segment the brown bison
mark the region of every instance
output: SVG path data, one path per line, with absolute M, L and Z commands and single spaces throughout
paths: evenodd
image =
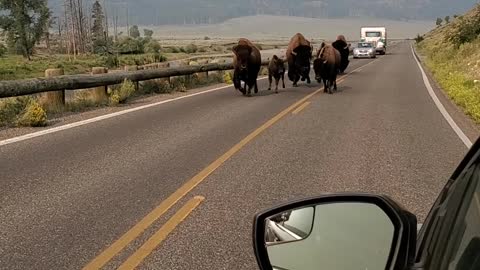
M 349 60 L 350 50 L 349 45 L 346 41 L 345 37 L 343 35 L 339 35 L 336 41 L 332 43 L 332 46 L 340 52 L 341 58 L 341 62 L 339 70 L 340 70 L 340 73 L 344 73 L 349 64 Z
M 272 78 L 275 78 L 276 85 L 275 89 L 275 93 L 278 93 L 278 86 L 280 79 L 282 80 L 283 88 L 285 88 L 284 75 L 285 71 L 285 67 L 284 60 L 275 55 L 273 55 L 273 57 L 270 61 L 268 68 L 269 87 L 268 90 L 271 90 Z
M 252 43 L 248 39 L 242 38 L 238 40 L 238 44 L 234 46 L 232 50 L 234 54 L 233 61 L 234 68 L 234 72 L 233 79 L 234 87 L 245 95 L 251 95 L 251 89 L 254 88 L 255 93 L 258 93 L 257 79 L 261 66 L 261 57 L 259 49 Z M 245 84 L 244 88 L 241 84 L 242 80 Z
M 303 81 L 307 80 L 307 83 L 311 83 L 310 77 L 309 75 L 310 71 L 310 67 L 313 49 L 310 42 L 301 34 L 297 33 L 292 37 L 288 46 L 286 54 L 286 58 L 288 63 L 288 75 L 289 79 L 293 82 L 293 86 L 297 86 L 297 84 L 300 79 Z
M 331 94 L 333 93 L 332 86 L 336 92 L 337 86 L 336 82 L 338 71 L 340 67 L 341 61 L 341 56 L 339 52 L 331 45 L 327 45 L 323 42 L 319 51 L 318 51 L 316 59 L 314 61 L 314 68 L 316 79 L 320 84 L 323 79 L 324 87 L 324 92 Z

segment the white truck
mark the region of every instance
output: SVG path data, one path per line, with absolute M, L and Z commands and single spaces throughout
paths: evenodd
M 376 48 L 376 52 L 379 53 L 383 55 L 386 53 L 387 41 L 387 34 L 386 27 L 361 27 L 361 41 L 364 42 L 369 42 L 373 43 L 374 47 Z

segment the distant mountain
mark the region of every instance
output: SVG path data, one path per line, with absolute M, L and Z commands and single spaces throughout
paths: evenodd
M 318 1 L 306 0 L 243 0 L 239 1 L 227 0 L 106 0 L 110 17 L 117 12 L 120 24 L 126 24 L 126 9 L 128 5 L 130 24 L 152 25 L 175 24 L 209 24 L 222 22 L 231 18 L 255 15 L 271 15 L 294 16 L 317 18 L 368 17 L 372 17 L 399 20 L 431 20 L 435 18 L 464 12 L 474 6 L 479 0 L 322 0 Z M 48 0 L 50 6 L 57 15 L 61 13 L 64 0 Z M 84 4 L 91 4 L 94 0 L 83 0 Z M 103 4 L 103 0 L 99 1 Z

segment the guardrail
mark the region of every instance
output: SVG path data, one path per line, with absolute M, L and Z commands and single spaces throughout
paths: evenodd
M 126 79 L 135 82 L 179 76 L 183 76 L 212 71 L 216 71 L 229 70 L 233 69 L 233 64 L 229 63 L 221 64 L 216 63 L 193 66 L 171 67 L 153 70 L 125 71 L 113 73 L 97 74 L 65 75 L 53 77 L 45 77 L 29 79 L 6 81 L 0 81 L 0 98 L 13 97 L 18 96 L 35 94 L 53 91 L 74 90 L 113 85 L 122 83 Z M 268 65 L 268 60 L 263 60 L 262 66 Z

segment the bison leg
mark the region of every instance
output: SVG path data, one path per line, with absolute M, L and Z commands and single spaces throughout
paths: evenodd
M 333 94 L 332 88 L 332 84 L 333 84 L 332 80 L 329 80 L 328 83 L 328 92 L 329 94 Z
M 239 90 L 244 96 L 246 94 L 245 89 L 246 88 L 242 87 L 242 82 L 239 77 L 237 72 L 235 71 L 234 70 L 233 81 L 235 89 Z
M 294 81 L 293 82 L 293 86 L 296 87 L 299 85 L 297 84 L 300 79 L 300 76 L 299 75 L 295 75 Z
M 307 84 L 310 84 L 311 82 L 310 76 L 308 75 L 307 74 L 306 81 L 307 79 Z
M 254 92 L 257 93 L 258 93 L 259 90 L 258 89 L 257 81 L 255 79 L 254 88 Z
M 268 77 L 269 81 L 269 85 L 268 90 L 271 90 L 272 79 L 272 75 L 269 74 Z
M 284 75 L 283 73 L 281 76 L 283 87 L 284 88 L 285 88 Z
M 324 93 L 327 93 L 327 80 L 325 79 L 323 79 L 324 87 Z
M 248 88 L 247 93 L 246 95 L 248 96 L 251 96 L 251 89 L 252 87 L 251 86 L 247 86 L 248 87 L 247 90 Z
M 275 93 L 278 93 L 278 86 L 280 79 L 280 77 L 276 77 L 275 80 L 276 82 Z

